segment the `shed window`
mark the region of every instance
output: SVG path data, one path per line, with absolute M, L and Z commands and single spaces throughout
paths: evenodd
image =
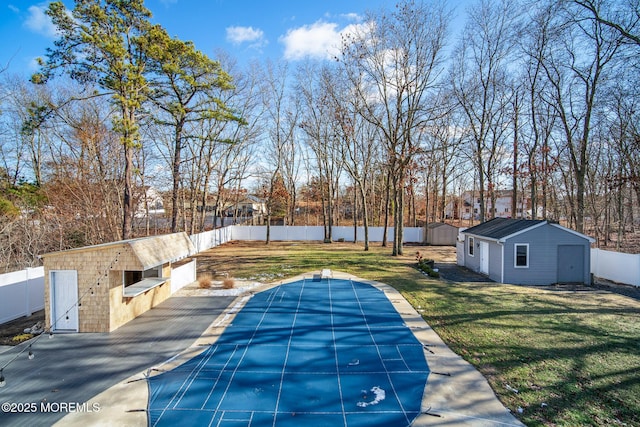
M 123 292 L 123 297 L 131 298 L 146 292 L 165 283 L 168 279 L 162 277 L 162 266 L 152 268 L 142 271 L 123 271 L 123 283 L 124 287 Z
M 470 256 L 474 256 L 474 238 L 472 237 L 468 237 L 468 255 Z
M 515 258 L 515 268 L 529 268 L 529 244 L 514 244 Z
M 149 278 L 162 278 L 162 266 L 158 266 L 153 268 L 142 271 L 124 271 L 124 286 L 127 287 L 142 281 L 143 280 Z

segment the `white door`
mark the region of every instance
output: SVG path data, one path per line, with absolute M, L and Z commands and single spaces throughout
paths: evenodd
M 482 242 L 481 240 L 479 250 L 480 248 L 480 273 L 488 275 L 489 273 L 489 246 L 487 242 Z
M 59 332 L 77 332 L 79 324 L 78 319 L 78 297 L 77 274 L 77 270 L 59 270 L 50 272 L 51 319 L 51 330 Z

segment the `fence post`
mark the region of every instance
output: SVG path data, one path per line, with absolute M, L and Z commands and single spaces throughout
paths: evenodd
M 31 268 L 26 268 L 25 270 L 26 274 L 25 287 L 25 301 L 26 305 L 25 310 L 27 318 L 28 317 L 32 315 L 31 309 L 30 294 L 29 286 L 30 284 L 30 272 Z

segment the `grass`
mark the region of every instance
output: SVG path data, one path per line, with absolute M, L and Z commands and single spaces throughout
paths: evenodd
M 404 256 L 390 257 L 390 248 L 372 247 L 369 252 L 362 251 L 360 246 L 349 243 L 315 244 L 274 242 L 268 248 L 262 242 L 235 242 L 200 254 L 198 261 L 198 272 L 215 275 L 215 271 L 225 271 L 237 278 L 261 277 L 282 278 L 324 268 L 347 272 L 363 278 L 381 281 L 397 288 L 414 307 L 420 307 L 423 317 L 453 350 L 475 366 L 485 376 L 504 405 L 529 426 L 622 425 L 640 425 L 640 302 L 617 294 L 595 290 L 555 290 L 490 283 L 455 283 L 428 277 L 416 271 L 415 247 L 406 248 Z M 445 257 L 452 262 L 452 248 L 448 254 L 437 248 L 419 247 L 420 251 L 439 262 Z

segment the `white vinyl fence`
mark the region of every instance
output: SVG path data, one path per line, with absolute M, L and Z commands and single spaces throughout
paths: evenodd
M 171 268 L 171 294 L 172 294 L 193 282 L 196 281 L 196 260 L 194 259 L 187 263 L 175 268 Z
M 266 240 L 267 226 L 245 226 L 235 225 L 212 231 L 190 236 L 198 251 L 214 247 L 231 240 Z M 275 241 L 324 241 L 324 227 L 320 226 L 270 226 L 270 240 Z M 354 228 L 349 226 L 334 226 L 332 230 L 332 237 L 333 241 L 341 240 L 354 242 Z M 424 229 L 419 227 L 405 227 L 403 242 L 408 243 L 424 243 Z M 384 227 L 369 227 L 369 242 L 379 242 L 383 241 Z M 364 241 L 364 227 L 357 227 L 357 241 Z M 387 241 L 392 243 L 394 230 L 391 226 L 388 230 Z M 220 232 L 225 229 L 222 236 L 213 237 L 210 233 Z
M 640 286 L 640 254 L 629 254 L 603 250 L 599 249 L 591 249 L 591 271 L 594 276 L 619 283 L 628 284 L 636 286 Z
M 0 275 L 0 324 L 28 315 L 44 308 L 44 267 L 38 267 Z M 628 254 L 596 249 L 591 249 L 591 272 L 596 277 L 620 283 L 640 286 L 640 254 Z M 197 253 L 233 240 L 266 240 L 266 226 L 242 226 L 234 225 L 190 236 Z M 283 240 L 300 241 L 322 241 L 324 237 L 323 226 L 271 226 L 271 239 L 275 241 Z M 172 270 L 172 293 L 196 280 L 196 265 L 195 260 Z M 404 228 L 404 243 L 420 243 L 424 241 L 424 230 L 420 228 Z M 353 241 L 353 227 L 334 227 L 332 235 L 334 240 L 342 238 L 346 241 Z M 370 242 L 382 242 L 383 227 L 369 227 Z M 364 229 L 359 227 L 357 233 L 358 241 L 364 240 Z M 393 238 L 393 228 L 388 228 L 388 240 Z M 465 248 L 458 242 L 459 251 Z
M 44 267 L 37 267 L 0 275 L 0 324 L 25 316 L 29 316 L 34 312 L 44 309 Z
M 233 240 L 232 235 L 232 231 L 237 226 L 228 226 L 226 227 L 217 229 L 197 234 L 191 235 L 190 239 L 194 245 L 197 253 L 213 247 L 215 247 Z

